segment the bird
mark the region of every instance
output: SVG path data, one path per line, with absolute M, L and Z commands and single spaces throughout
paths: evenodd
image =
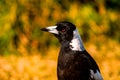
M 75 25 L 70 22 L 66 21 L 62 21 L 57 23 L 53 26 L 49 26 L 44 28 L 41 28 L 42 31 L 44 31 L 48 32 L 52 34 L 57 38 L 61 45 L 60 50 L 58 57 L 57 68 L 57 76 L 58 80 L 103 80 L 103 78 L 101 74 L 100 70 L 96 62 L 86 50 L 84 47 L 81 37 L 79 34 L 77 29 Z

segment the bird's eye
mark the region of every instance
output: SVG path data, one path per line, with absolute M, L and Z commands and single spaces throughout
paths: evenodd
M 64 25 L 63 27 L 62 25 L 61 32 L 65 32 L 66 31 L 66 27 Z
M 63 27 L 62 32 L 65 32 L 67 30 L 64 28 Z
M 66 31 L 66 26 L 62 26 L 58 25 L 57 30 L 61 33 L 67 32 Z

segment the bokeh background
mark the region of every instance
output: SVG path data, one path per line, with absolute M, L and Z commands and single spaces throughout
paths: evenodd
M 60 46 L 60 45 L 58 41 L 53 35 L 40 31 L 40 28 L 55 25 L 57 22 L 66 20 L 71 22 L 76 25 L 80 33 L 86 49 L 92 56 L 95 59 L 99 66 L 101 70 L 104 80 L 120 80 L 120 1 L 118 0 L 0 0 L 0 80 L 57 80 L 56 71 L 57 59 Z

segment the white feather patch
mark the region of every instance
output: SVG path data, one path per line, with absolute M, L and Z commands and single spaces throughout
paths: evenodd
M 103 79 L 99 71 L 97 70 L 95 74 L 93 70 L 90 70 L 90 75 L 92 79 L 99 80 L 103 80 Z
M 69 47 L 73 50 L 78 51 L 84 51 L 85 50 L 83 45 L 82 40 L 77 30 L 74 30 L 73 33 L 73 38 L 70 43 L 71 47 Z

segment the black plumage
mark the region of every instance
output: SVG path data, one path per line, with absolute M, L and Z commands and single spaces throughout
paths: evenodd
M 81 38 L 78 33 L 76 28 L 73 24 L 69 22 L 63 21 L 64 22 L 60 22 L 55 25 L 57 26 L 46 27 L 48 28 L 42 28 L 41 30 L 49 32 L 55 35 L 58 39 L 61 44 L 61 47 L 60 52 L 58 58 L 57 72 L 58 80 L 103 80 L 102 75 L 101 77 L 100 71 L 98 66 L 94 60 L 84 48 L 84 46 L 83 46 Z

